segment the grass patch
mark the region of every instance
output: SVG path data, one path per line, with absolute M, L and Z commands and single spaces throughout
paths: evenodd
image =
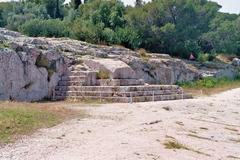
M 240 160 L 240 157 L 232 156 L 227 156 L 227 158 Z
M 240 76 L 239 76 L 234 79 L 222 78 L 214 78 L 210 77 L 195 81 L 191 82 L 178 83 L 178 85 L 182 87 L 185 91 L 186 92 L 191 93 L 196 96 L 203 95 L 210 95 L 214 94 L 228 90 L 240 87 Z
M 175 138 L 171 138 L 171 140 L 166 141 L 164 144 L 165 148 L 168 149 L 177 149 L 177 150 L 181 149 L 190 151 L 195 152 L 195 153 L 204 155 L 210 157 L 210 155 L 194 149 L 188 147 L 183 144 L 179 143 Z
M 197 60 L 202 63 L 209 61 L 213 61 L 215 57 L 215 55 L 214 54 L 210 54 L 200 53 L 198 56 Z
M 0 49 L 9 48 L 10 46 L 10 44 L 8 42 L 4 41 L 0 41 Z
M 201 130 L 210 130 L 208 128 L 204 127 L 200 127 Z
M 109 79 L 110 77 L 109 72 L 101 70 L 98 72 L 97 73 L 97 79 Z
M 227 64 L 230 64 L 232 61 L 234 56 L 235 57 L 237 56 L 235 55 L 229 55 L 219 54 L 215 57 L 215 61 L 220 62 Z
M 147 52 L 145 49 L 142 48 L 138 50 L 138 53 L 141 59 L 142 59 L 146 62 L 148 62 L 151 57 Z
M 238 132 L 238 129 L 227 127 L 224 128 L 224 129 L 235 132 Z
M 176 121 L 175 123 L 181 126 L 184 126 L 184 123 L 179 121 Z
M 49 82 L 52 75 L 53 75 L 56 69 L 56 64 L 55 62 L 51 62 L 45 57 L 41 55 L 37 57 L 36 64 L 35 64 L 38 68 L 42 67 L 46 69 L 48 73 L 48 80 Z
M 172 111 L 172 108 L 168 107 L 169 106 L 167 106 L 161 107 L 165 110 L 168 111 Z
M 164 144 L 165 148 L 168 149 L 182 149 L 189 150 L 189 148 L 188 148 L 184 145 L 180 143 L 175 140 L 168 140 L 170 141 L 166 141 Z
M 240 143 L 240 139 L 230 139 L 230 141 L 238 143 Z
M 54 126 L 60 123 L 69 118 L 72 118 L 80 114 L 75 111 L 69 110 L 62 107 L 60 107 L 56 104 L 48 103 L 25 103 L 5 102 L 0 102 L 0 144 L 6 144 L 4 143 L 14 142 L 19 136 L 24 135 L 28 135 L 41 128 L 46 128 Z

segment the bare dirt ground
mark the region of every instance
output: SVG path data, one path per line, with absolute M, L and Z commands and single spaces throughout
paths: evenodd
M 186 100 L 130 104 L 109 104 L 105 105 L 84 107 L 89 116 L 83 119 L 75 119 L 64 123 L 52 128 L 46 129 L 42 129 L 30 137 L 26 137 L 13 144 L 0 148 L 0 159 L 3 160 L 136 160 L 140 159 L 145 160 L 225 160 L 240 159 L 240 89 L 235 89 L 214 96 L 190 100 Z M 164 143 L 177 142 L 183 146 L 181 149 L 166 149 Z M 70 105 L 76 109 L 83 109 L 77 105 Z

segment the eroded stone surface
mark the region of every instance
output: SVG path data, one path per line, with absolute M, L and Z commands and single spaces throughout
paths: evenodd
M 132 68 L 122 61 L 118 60 L 110 59 L 91 59 L 89 60 L 85 60 L 85 64 L 89 66 L 92 69 L 99 71 L 105 71 L 109 74 L 109 78 L 114 79 L 134 79 L 136 78 L 136 74 Z
M 2 29 L 0 29 L 0 36 L 6 38 L 1 42 L 4 43 L 4 47 L 0 49 L 0 99 L 3 100 L 31 101 L 36 101 L 41 100 L 45 98 L 51 97 L 53 90 L 58 83 L 60 76 L 66 71 L 67 67 L 67 63 L 65 62 L 65 58 L 55 51 L 44 51 L 29 43 L 24 42 L 31 39 L 20 35 L 20 34 Z M 33 43 L 39 43 L 38 41 Z
M 147 61 L 142 60 L 141 58 L 130 56 L 124 56 L 120 59 L 122 60 L 132 67 L 132 68 L 136 73 L 137 78 L 142 79 L 144 79 L 146 83 L 153 84 L 175 84 L 176 82 L 183 81 L 191 81 L 198 78 L 198 72 L 195 70 L 187 66 L 187 64 L 180 60 L 169 57 L 163 58 L 151 58 Z
M 234 58 L 232 62 L 233 65 L 239 67 L 240 67 L 240 59 L 238 58 Z
M 18 100 L 24 100 L 33 101 L 40 100 L 46 97 L 51 97 L 53 91 L 61 78 L 62 75 L 66 76 L 68 72 L 74 70 L 89 73 L 85 85 L 98 85 L 96 74 L 99 70 L 107 70 L 110 74 L 109 79 L 133 79 L 137 81 L 142 78 L 141 85 L 144 82 L 150 84 L 173 84 L 180 81 L 191 81 L 200 77 L 201 73 L 207 73 L 204 68 L 193 67 L 181 60 L 173 58 L 167 55 L 157 54 L 150 54 L 148 59 L 141 58 L 137 52 L 121 47 L 116 47 L 96 45 L 66 38 L 45 38 L 41 37 L 35 38 L 23 36 L 19 33 L 0 28 L 0 43 L 2 43 L 0 50 L 0 99 L 9 100 L 9 99 Z M 221 68 L 212 69 L 207 66 L 207 71 L 214 73 L 215 76 L 219 77 L 227 75 L 233 77 L 237 74 L 235 67 L 237 63 L 234 60 L 233 65 L 230 65 L 226 68 L 223 64 Z

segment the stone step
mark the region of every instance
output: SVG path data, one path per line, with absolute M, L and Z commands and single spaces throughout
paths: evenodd
M 67 97 L 63 96 L 55 96 L 56 100 L 76 99 L 79 100 L 86 100 L 90 99 L 93 100 L 97 100 L 109 102 L 127 103 L 134 102 L 141 102 L 158 101 L 176 100 L 183 99 L 188 99 L 192 98 L 192 96 L 187 94 L 172 94 L 170 95 L 159 95 L 152 97 L 154 96 L 146 96 L 130 97 L 102 97 L 102 98 L 94 96 L 71 96 Z
M 125 92 L 142 91 L 151 91 L 168 90 L 172 90 L 178 92 L 182 92 L 182 89 L 179 87 L 175 85 L 151 85 L 133 86 L 74 86 L 70 85 L 68 86 L 64 85 L 62 86 L 58 86 L 56 87 L 56 91 L 96 91 L 113 92 Z
M 82 80 L 80 81 L 62 81 L 62 80 L 58 82 L 58 86 L 56 86 L 56 90 L 58 88 L 68 88 L 68 86 L 81 86 L 85 85 L 86 82 Z
M 61 91 L 56 91 L 55 94 L 57 96 L 88 96 L 105 97 L 130 97 L 147 96 L 151 96 L 164 95 L 179 94 L 183 94 L 181 93 L 177 93 L 176 91 L 170 90 L 159 90 L 157 91 L 144 91 L 126 92 L 117 92 L 111 91 L 113 92 L 97 91 L 65 91 L 67 92 Z
M 145 96 L 133 97 L 132 103 L 133 102 L 142 102 L 157 101 L 163 101 L 172 100 L 187 99 L 191 99 L 192 97 L 191 95 L 185 94 L 172 94 L 170 95 L 159 95 L 152 97 L 154 96 Z M 130 100 L 131 102 L 131 97 Z
M 80 76 L 62 76 L 61 79 L 63 81 L 79 81 L 84 80 L 85 81 L 86 80 L 86 76 L 84 75 Z
M 144 80 L 140 79 L 100 79 L 98 80 L 97 81 L 99 86 L 131 86 L 144 85 L 145 81 L 144 83 Z
M 65 74 L 67 75 L 64 76 L 88 76 L 86 75 L 93 73 L 97 73 L 93 71 L 71 71 Z

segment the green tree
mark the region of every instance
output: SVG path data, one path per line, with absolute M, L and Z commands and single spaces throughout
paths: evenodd
M 100 43 L 101 41 L 101 35 L 103 28 L 104 30 L 103 24 L 92 25 L 94 24 L 90 21 L 86 21 L 79 19 L 78 19 L 74 21 L 72 29 L 71 34 L 72 37 L 77 39 L 79 40 L 86 41 L 92 43 Z
M 129 48 L 134 49 L 138 48 L 142 42 L 140 37 L 138 33 L 132 28 L 128 27 L 124 27 L 126 28 L 118 28 L 117 32 L 117 36 L 120 44 L 124 46 Z
M 213 44 L 213 47 L 216 52 L 219 53 L 235 54 L 240 55 L 240 18 L 239 18 L 234 21 L 228 21 L 228 20 L 221 23 L 216 29 L 216 30 L 203 34 L 202 39 L 208 42 Z
M 116 32 L 118 28 L 121 28 L 125 26 L 126 22 L 124 15 L 125 8 L 122 2 L 115 0 L 107 1 L 97 0 L 93 0 L 80 6 L 79 13 L 79 15 L 78 15 L 73 23 L 73 31 L 71 35 L 76 38 L 82 40 L 84 40 L 90 42 L 94 42 L 110 44 L 115 44 L 119 42 Z
M 0 27 L 3 27 L 7 25 L 7 22 L 8 14 L 13 11 L 13 8 L 14 2 L 0 2 Z
M 137 7 L 141 7 L 143 5 L 143 1 L 141 0 L 136 0 L 135 5 Z
M 211 56 L 211 53 L 223 53 L 240 54 L 240 16 L 235 14 L 222 13 L 218 10 L 222 7 L 214 2 L 207 0 L 153 0 L 148 3 L 143 3 L 142 0 L 136 0 L 136 7 L 129 6 L 125 7 L 123 3 L 119 0 L 84 0 L 84 4 L 79 0 L 73 0 L 68 4 L 64 4 L 64 0 L 22 0 L 19 2 L 12 2 L 0 3 L 0 26 L 15 30 L 19 30 L 27 35 L 36 36 L 47 36 L 54 37 L 69 36 L 73 38 L 93 43 L 108 44 L 119 44 L 132 49 L 140 48 L 144 48 L 149 51 L 159 53 L 165 53 L 185 58 L 188 58 L 191 53 L 201 53 L 199 57 Z
M 71 0 L 71 5 L 73 9 L 78 9 L 79 7 L 82 3 L 82 1 L 80 0 Z
M 63 6 L 64 0 L 41 0 L 41 4 L 45 6 L 48 14 L 53 18 L 63 18 L 62 8 Z
M 217 3 L 204 0 L 198 0 L 200 1 L 192 0 L 155 0 L 139 8 L 129 8 L 127 12 L 127 18 L 128 24 L 140 33 L 143 41 L 141 47 L 154 52 L 163 52 L 177 56 L 187 57 L 192 52 L 199 52 L 198 40 L 202 34 L 208 31 L 210 22 L 216 15 L 220 7 Z M 165 32 L 169 30 L 171 32 Z
M 18 2 L 13 4 L 13 9 L 12 11 L 7 13 L 7 22 L 6 27 L 10 29 L 15 30 L 17 31 L 19 26 L 20 26 L 26 22 L 32 19 L 37 18 L 44 19 L 49 18 L 49 14 L 48 16 L 47 11 L 44 6 L 40 4 L 36 4 L 31 2 L 21 3 Z

